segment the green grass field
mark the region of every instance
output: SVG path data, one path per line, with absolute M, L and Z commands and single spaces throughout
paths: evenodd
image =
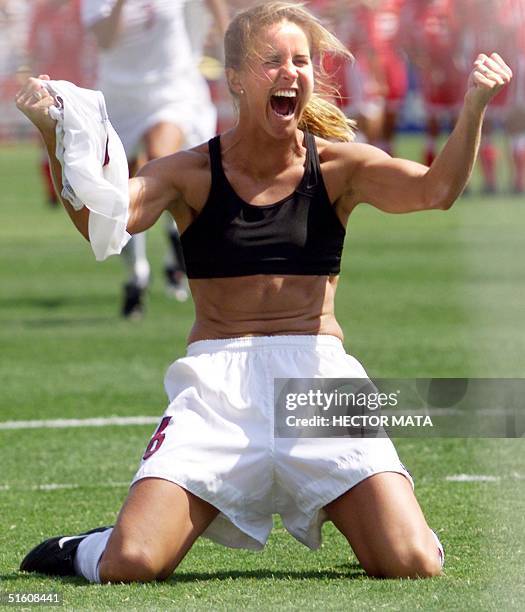
M 76 532 L 113 522 L 153 426 L 0 430 L 0 592 L 60 592 L 66 609 L 311 610 L 523 610 L 525 603 L 525 448 L 521 439 L 399 439 L 396 444 L 402 460 L 414 474 L 417 495 L 429 521 L 446 545 L 446 576 L 424 581 L 368 579 L 341 536 L 330 523 L 324 526 L 324 542 L 320 551 L 310 552 L 286 533 L 278 519 L 266 549 L 260 553 L 230 550 L 200 539 L 169 582 L 145 585 L 89 585 L 80 579 L 56 580 L 17 572 L 18 564 L 27 550 L 46 536 Z M 38 149 L 25 145 L 0 148 L 1 211 L 0 234 L 0 421 L 145 415 L 160 416 L 166 405 L 161 381 L 168 364 L 182 354 L 193 313 L 191 304 L 177 304 L 164 296 L 161 273 L 164 242 L 160 225 L 150 232 L 150 252 L 154 279 L 145 320 L 137 323 L 124 322 L 117 317 L 124 269 L 117 257 L 99 265 L 62 211 L 47 209 L 37 174 Z M 381 377 L 525 377 L 525 248 L 523 240 L 525 197 L 479 197 L 476 177 L 469 196 L 461 199 L 451 211 L 392 216 L 361 206 L 350 221 L 336 313 L 346 333 L 345 348 L 363 362 L 371 375 Z M 458 474 L 493 476 L 492 480 L 464 482 L 446 480 Z M 401 153 L 415 157 L 419 141 L 405 138 Z

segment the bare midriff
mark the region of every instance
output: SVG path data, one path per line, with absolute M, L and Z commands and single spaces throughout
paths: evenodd
M 188 339 L 189 343 L 201 340 L 273 335 L 312 335 L 325 334 L 335 336 L 343 340 L 342 331 L 334 316 L 334 301 L 338 276 L 314 276 L 292 275 L 278 276 L 261 274 L 240 277 L 205 279 L 189 279 L 195 307 L 196 319 Z

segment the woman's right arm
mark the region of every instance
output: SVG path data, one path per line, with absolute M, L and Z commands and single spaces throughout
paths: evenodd
M 47 149 L 53 181 L 57 195 L 78 231 L 89 241 L 89 209 L 85 206 L 77 212 L 68 201 L 61 197 L 62 189 L 62 168 L 55 154 L 56 147 L 55 120 L 49 116 L 49 108 L 54 105 L 54 99 L 42 85 L 40 80 L 49 80 L 49 75 L 41 75 L 37 78 L 30 78 L 15 97 L 17 108 L 35 125 L 40 132 Z M 137 178 L 129 179 L 129 218 L 127 231 L 132 234 L 144 231 L 154 224 L 163 211 L 180 199 L 180 194 L 173 180 L 173 167 L 166 168 L 166 162 L 159 159 L 157 164 L 148 164 Z
M 55 155 L 56 145 L 56 134 L 55 129 L 56 121 L 49 116 L 49 109 L 55 103 L 53 98 L 40 82 L 42 80 L 49 80 L 49 75 L 40 75 L 37 79 L 32 77 L 27 80 L 25 84 L 16 94 L 15 101 L 17 107 L 35 126 L 39 130 L 48 153 L 52 178 L 56 193 L 79 232 L 89 241 L 88 223 L 89 217 L 89 210 L 84 207 L 79 211 L 75 210 L 72 205 L 61 197 L 62 187 L 62 169 Z

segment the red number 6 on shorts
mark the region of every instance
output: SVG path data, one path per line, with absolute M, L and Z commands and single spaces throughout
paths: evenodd
M 147 447 L 142 460 L 146 460 L 159 450 L 165 439 L 165 435 L 164 431 L 170 423 L 172 417 L 163 417 L 155 433 L 151 439 Z

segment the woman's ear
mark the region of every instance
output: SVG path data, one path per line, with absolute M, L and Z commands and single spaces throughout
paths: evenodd
M 226 68 L 226 77 L 230 91 L 235 95 L 240 96 L 244 94 L 244 90 L 242 86 L 239 73 L 235 69 L 231 68 Z

